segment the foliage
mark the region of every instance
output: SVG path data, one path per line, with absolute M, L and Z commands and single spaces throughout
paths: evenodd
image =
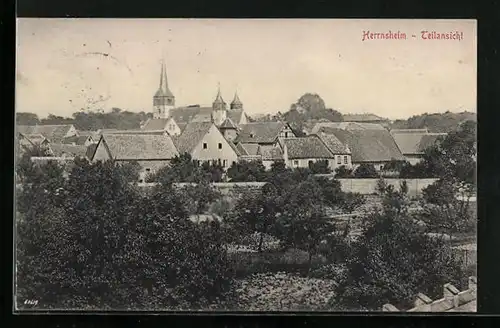
M 394 160 L 396 159 L 391 159 L 391 161 L 383 166 L 383 170 L 386 171 L 395 171 L 400 172 L 404 165 L 409 162 Z
M 149 309 L 153 306 L 164 308 L 199 308 L 226 296 L 232 282 L 232 272 L 226 256 L 222 231 L 218 222 L 196 224 L 188 220 L 189 209 L 186 205 L 190 199 L 196 198 L 195 211 L 203 210 L 212 199 L 204 186 L 181 191 L 171 188 L 167 185 L 156 188 L 150 197 L 142 198 L 135 186 L 131 184 L 125 170 L 111 162 L 98 162 L 91 164 L 85 160 L 77 159 L 66 181 L 62 176 L 62 171 L 52 162 L 19 172 L 23 178 L 23 187 L 18 199 L 17 242 L 17 293 L 19 302 L 28 299 L 39 299 L 39 308 L 72 308 Z
M 328 161 L 326 160 L 321 160 L 314 162 L 309 165 L 309 169 L 310 169 L 312 174 L 327 174 L 331 173 L 331 170 L 328 165 Z
M 366 203 L 366 199 L 365 196 L 359 193 L 347 192 L 348 193 L 343 193 L 341 202 L 340 203 L 340 207 L 344 212 L 348 213 L 352 213 L 361 206 Z
M 420 162 L 413 165 L 408 162 L 404 162 L 401 167 L 399 171 L 399 178 L 414 179 L 427 178 L 432 177 L 432 174 L 429 174 L 424 163 Z
M 423 209 L 420 214 L 420 218 L 427 226 L 430 231 L 437 232 L 446 233 L 451 236 L 455 233 L 475 232 L 475 221 L 471 209 L 469 198 L 466 195 L 465 199 L 457 199 L 459 192 L 457 186 L 447 180 L 441 179 L 421 191 L 423 195 L 422 207 Z
M 294 131 L 302 131 L 305 122 L 311 119 L 326 119 L 335 122 L 344 121 L 341 113 L 330 108 L 326 108 L 324 101 L 318 94 L 306 93 L 299 98 L 296 103 L 292 104 L 287 112 L 281 115 L 282 120 L 288 122 L 294 129 Z
M 134 161 L 132 162 L 124 162 L 118 165 L 117 164 L 117 169 L 122 171 L 121 172 L 121 173 L 125 178 L 128 182 L 130 182 L 134 183 L 138 181 L 141 169 L 141 167 L 139 163 Z
M 37 114 L 25 112 L 17 112 L 16 115 L 16 124 L 19 125 L 35 125 L 40 123 L 40 119 L 39 119 Z
M 353 174 L 353 170 L 348 168 L 344 165 L 341 166 L 336 168 L 335 171 L 335 178 L 351 178 Z
M 476 155 L 477 151 L 476 146 L 476 122 L 472 121 L 465 122 L 455 131 L 450 132 L 442 142 L 439 142 L 425 150 L 423 158 L 423 164 L 428 174 L 433 177 L 437 177 L 447 179 L 455 183 L 460 184 L 464 187 L 474 188 L 476 184 Z
M 358 167 L 354 172 L 353 176 L 357 178 L 375 178 L 379 177 L 379 175 L 375 168 L 372 164 L 363 163 L 358 166 Z
M 165 185 L 173 183 L 184 182 L 194 183 L 215 182 L 220 182 L 223 178 L 223 169 L 221 165 L 212 163 L 205 162 L 201 164 L 197 161 L 192 159 L 191 155 L 189 153 L 185 153 L 173 158 L 170 165 L 162 167 L 154 174 L 147 177 L 147 182 L 158 182 Z
M 391 129 L 421 129 L 426 128 L 433 133 L 448 133 L 456 130 L 460 123 L 466 121 L 471 120 L 476 121 L 476 114 L 471 112 L 466 112 L 456 113 L 446 112 L 444 113 L 434 113 L 432 114 L 426 113 L 419 115 L 413 116 L 406 120 L 397 120 L 391 125 Z
M 347 274 L 339 283 L 338 295 L 331 299 L 331 306 L 340 306 L 350 309 L 380 310 L 384 304 L 389 303 L 401 308 L 410 308 L 417 293 L 421 292 L 435 299 L 442 295 L 442 285 L 449 282 L 456 282 L 463 278 L 461 264 L 454 256 L 449 246 L 441 239 L 432 238 L 422 233 L 418 226 L 408 213 L 407 209 L 402 208 L 395 210 L 389 206 L 385 206 L 383 211 L 371 214 L 360 238 L 353 243 L 351 252 L 346 264 Z M 404 186 L 400 192 L 388 187 L 385 204 L 401 202 L 399 198 L 404 192 Z
M 266 179 L 267 175 L 265 168 L 261 161 L 252 161 L 234 162 L 228 170 L 227 175 L 231 182 L 246 182 L 263 181 Z

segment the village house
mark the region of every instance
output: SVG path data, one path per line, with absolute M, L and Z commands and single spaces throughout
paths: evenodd
M 98 142 L 94 140 L 92 136 L 88 135 L 74 135 L 76 136 L 65 137 L 60 143 L 74 145 L 86 146 L 86 147 L 90 145 L 91 144 Z
M 149 174 L 152 174 L 162 167 L 169 165 L 171 160 L 179 154 L 170 136 L 166 135 L 136 134 L 106 134 L 101 137 L 98 143 L 93 154 L 91 153 L 92 161 L 102 161 L 111 160 L 115 162 L 134 162 L 139 164 L 141 168 L 140 175 L 140 182 L 144 182 L 145 177 Z M 91 149 L 87 151 L 91 152 Z
M 21 155 L 28 151 L 30 151 L 37 147 L 39 147 L 41 151 L 50 149 L 50 141 L 41 134 L 28 134 L 18 133 L 17 144 L 17 155 Z
M 446 133 L 429 133 L 427 129 L 392 129 L 390 132 L 401 152 L 409 163 L 413 165 L 421 161 L 425 150 L 446 136 Z
M 309 168 L 314 163 L 322 160 L 327 161 L 329 169 L 333 169 L 335 166 L 335 156 L 317 135 L 311 135 L 311 136 L 296 138 L 298 137 L 290 138 L 280 139 L 280 143 L 282 147 L 284 160 L 287 167 L 296 168 Z
M 323 127 L 319 131 L 326 134 L 332 134 L 345 145 L 350 149 L 351 153 L 352 168 L 355 170 L 360 164 L 370 164 L 374 166 L 377 171 L 382 171 L 384 166 L 392 161 L 404 161 L 405 158 L 399 149 L 394 139 L 387 129 L 349 129 L 331 128 Z
M 190 122 L 184 129 L 181 135 L 173 139 L 178 151 L 180 154 L 187 153 L 191 155 L 192 159 L 200 162 L 217 163 L 221 165 L 225 169 L 229 168 L 233 163 L 237 162 L 239 153 L 235 146 L 231 141 L 227 140 L 217 126 L 212 122 Z
M 86 158 L 87 146 L 83 145 L 64 144 L 60 143 L 51 143 L 49 150 L 50 155 L 55 157 L 67 159 L 73 159 L 76 157 Z
M 17 132 L 25 135 L 30 134 L 41 134 L 52 143 L 61 143 L 65 137 L 78 136 L 78 132 L 75 127 L 71 124 L 64 124 L 62 125 L 31 125 L 33 126 L 25 125 L 17 125 Z
M 348 169 L 352 169 L 352 155 L 351 151 L 348 146 L 344 144 L 333 134 L 328 134 L 321 132 L 316 135 L 323 141 L 323 142 L 334 156 L 335 160 L 330 163 L 329 167 L 334 171 L 339 167 L 344 166 Z
M 296 136 L 288 123 L 278 121 L 280 122 L 254 122 L 245 124 L 240 126 L 240 130 L 235 141 L 236 144 L 242 144 L 245 149 L 251 147 L 256 150 L 256 149 L 260 148 L 261 150 L 274 148 L 279 146 L 278 142 L 280 137 L 283 139 L 296 137 Z

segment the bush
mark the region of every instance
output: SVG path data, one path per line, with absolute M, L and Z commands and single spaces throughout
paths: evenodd
M 375 178 L 380 177 L 378 173 L 373 165 L 374 164 L 368 164 L 362 163 L 354 172 L 354 177 L 359 178 Z

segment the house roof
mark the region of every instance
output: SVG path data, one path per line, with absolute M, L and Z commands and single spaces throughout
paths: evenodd
M 76 145 L 57 143 L 51 143 L 50 148 L 52 152 L 55 157 L 60 157 L 64 154 L 75 156 L 79 156 L 84 157 L 86 156 L 87 147 L 86 147 L 82 145 Z
M 258 144 L 248 143 L 239 143 L 240 147 L 241 147 L 244 149 L 244 153 L 247 155 L 258 155 L 259 149 L 260 148 Z
M 77 145 L 84 145 L 87 140 L 92 137 L 89 135 L 82 135 L 78 136 L 74 136 L 63 138 L 63 141 L 62 139 L 61 143 L 66 144 L 70 144 L 74 143 Z
M 259 147 L 258 153 L 262 156 L 262 160 L 282 160 L 283 158 L 283 153 L 280 147 L 273 147 L 271 148 L 267 147 L 261 148 L 263 147 Z
M 89 145 L 86 150 L 86 156 L 89 160 L 93 160 L 94 155 L 98 145 L 97 143 L 93 143 Z
M 316 122 L 310 130 L 310 134 L 316 134 L 323 128 L 331 128 L 349 130 L 386 130 L 382 125 L 375 123 L 348 122 Z
M 151 119 L 147 120 L 145 124 L 143 125 L 141 129 L 144 130 L 161 130 L 165 129 L 166 125 L 168 121 L 168 118 L 159 118 L 155 119 Z
M 410 132 L 395 132 L 397 133 L 392 132 L 393 137 L 402 154 L 422 154 L 426 148 L 432 145 L 437 141 L 439 137 L 446 134 L 433 134 L 418 132 L 408 133 Z
M 237 155 L 237 156 L 241 156 L 242 155 L 238 147 L 230 140 L 226 139 L 226 140 L 230 146 Z
M 196 115 L 200 114 L 211 115 L 212 107 L 189 106 L 187 107 L 182 107 L 174 108 L 170 110 L 170 116 L 174 118 L 174 119 L 177 124 L 182 123 L 187 123 L 191 122 Z
M 252 122 L 240 126 L 240 132 L 237 138 L 237 142 L 248 143 L 274 143 L 283 129 L 286 127 L 286 124 L 282 122 Z
M 41 134 L 21 134 L 21 138 L 20 139 L 21 141 L 25 141 L 29 143 L 34 145 L 38 145 L 45 141 L 49 141 Z
M 409 134 L 418 133 L 427 133 L 429 132 L 427 128 L 422 128 L 424 129 L 392 129 L 390 130 L 391 134 L 396 133 L 400 133 L 398 134 L 405 133 L 411 133 Z
M 212 122 L 192 122 L 187 124 L 182 133 L 178 137 L 174 138 L 175 145 L 180 153 L 189 153 L 200 143 L 203 138 L 209 131 L 213 124 Z
M 318 158 L 331 158 L 334 156 L 331 152 L 318 136 L 314 135 L 312 136 L 296 138 L 287 138 L 282 140 L 287 149 L 288 158 L 291 159 Z
M 17 131 L 24 134 L 41 134 L 52 142 L 60 142 L 70 130 L 74 126 L 71 124 L 65 124 L 63 125 L 33 125 L 35 126 L 19 125 L 17 127 Z
M 124 160 L 148 160 L 171 159 L 179 154 L 170 136 L 166 135 L 136 134 L 104 134 L 100 142 L 104 141 L 110 151 L 112 158 Z
M 398 160 L 405 160 L 395 141 L 391 134 L 386 130 L 350 130 L 326 128 L 322 128 L 321 131 L 327 134 L 333 134 L 344 144 L 350 148 L 353 162 L 385 162 L 393 159 Z
M 220 128 L 229 129 L 237 129 L 237 127 L 235 123 L 228 117 L 220 126 Z
M 96 131 L 90 131 L 84 130 L 86 131 L 80 131 L 79 129 L 78 134 L 81 136 L 91 136 L 93 138 L 98 139 L 99 137 L 99 133 Z
M 162 135 L 166 133 L 163 129 L 157 130 L 151 130 L 133 129 L 130 129 L 126 130 L 117 130 L 106 132 L 105 134 L 130 134 L 147 135 L 145 134 L 154 135 Z
M 328 134 L 321 132 L 317 134 L 319 135 L 318 136 L 325 144 L 333 154 L 350 154 L 351 152 L 349 148 L 344 144 L 333 134 Z
M 369 113 L 365 113 L 361 114 L 344 114 L 343 117 L 344 121 L 348 122 L 349 121 L 356 122 L 360 122 L 381 121 L 385 121 L 388 119 Z

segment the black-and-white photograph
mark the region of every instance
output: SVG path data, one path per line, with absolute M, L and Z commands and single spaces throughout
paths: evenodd
M 14 258 L 14 311 L 180 311 L 226 312 L 230 311 L 413 312 L 476 312 L 477 287 L 476 128 L 477 24 L 475 20 L 329 19 L 172 19 L 18 18 L 17 27 L 16 84 Z

